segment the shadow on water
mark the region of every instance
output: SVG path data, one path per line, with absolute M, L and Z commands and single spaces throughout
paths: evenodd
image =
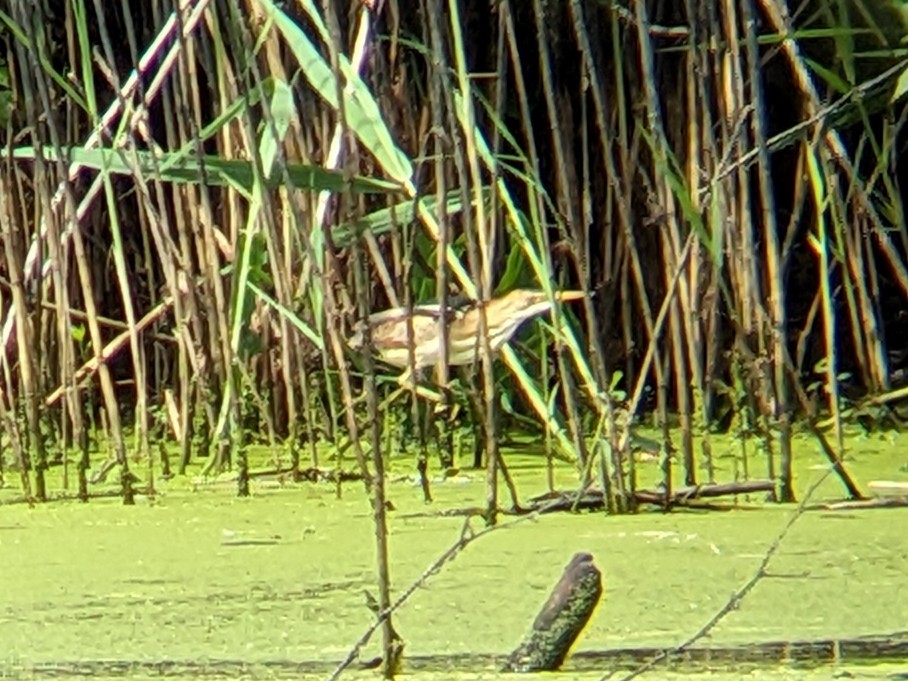
M 679 654 L 670 655 L 653 671 L 697 675 L 724 671 L 739 674 L 767 671 L 783 666 L 803 670 L 817 669 L 842 664 L 858 665 L 905 661 L 908 657 L 908 631 L 889 635 L 869 636 L 843 640 L 783 641 L 731 646 L 695 646 Z M 25 675 L 35 678 L 106 677 L 233 678 L 297 678 L 303 675 L 323 676 L 331 673 L 337 663 L 326 660 L 294 661 L 277 659 L 252 662 L 225 659 L 179 660 L 108 660 L 95 660 L 46 662 L 25 667 L 0 666 L 0 678 L 17 678 Z M 405 664 L 407 671 L 428 674 L 485 674 L 502 669 L 506 655 L 477 654 L 407 656 Z M 582 651 L 570 657 L 564 673 L 630 671 L 664 652 L 659 648 L 626 648 L 597 651 Z

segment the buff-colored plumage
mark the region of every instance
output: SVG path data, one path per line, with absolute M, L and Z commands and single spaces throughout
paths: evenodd
M 439 362 L 441 352 L 440 333 L 440 311 L 438 305 L 419 305 L 412 308 L 412 336 L 408 336 L 407 313 L 403 307 L 372 314 L 368 320 L 370 326 L 373 346 L 382 360 L 394 366 L 410 367 L 409 340 L 413 342 L 414 365 L 418 369 L 435 365 Z M 518 289 L 490 301 L 485 309 L 491 349 L 495 353 L 511 338 L 524 321 L 551 310 L 551 303 L 544 291 Z M 472 364 L 479 355 L 481 344 L 481 314 L 479 306 L 474 304 L 463 309 L 448 310 L 448 363 L 453 366 Z M 580 291 L 555 292 L 555 300 L 563 302 L 581 299 L 585 294 Z M 350 340 L 351 348 L 362 349 L 363 336 L 361 327 Z

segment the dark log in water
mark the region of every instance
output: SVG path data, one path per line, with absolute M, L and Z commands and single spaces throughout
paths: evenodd
M 600 572 L 593 563 L 592 555 L 578 552 L 572 559 L 537 616 L 530 632 L 521 644 L 509 657 L 505 667 L 506 671 L 521 672 L 554 671 L 560 668 L 573 644 L 590 618 L 602 594 L 602 581 Z
M 773 492 L 776 484 L 771 480 L 751 480 L 749 481 L 704 485 L 695 485 L 676 489 L 669 500 L 671 506 L 682 505 L 694 500 L 706 498 L 713 498 L 725 496 L 751 494 L 762 492 Z M 636 494 L 637 503 L 649 503 L 662 505 L 665 503 L 664 494 L 658 491 L 644 490 L 638 490 Z
M 775 483 L 771 480 L 753 480 L 740 482 L 682 487 L 674 491 L 669 500 L 668 506 L 683 506 L 700 499 L 774 491 Z M 545 513 L 564 511 L 593 510 L 604 510 L 607 504 L 600 489 L 588 489 L 578 496 L 576 492 L 553 492 L 538 496 L 531 499 L 527 510 Z M 648 503 L 665 506 L 665 496 L 663 492 L 658 490 L 639 490 L 634 494 L 638 504 Z

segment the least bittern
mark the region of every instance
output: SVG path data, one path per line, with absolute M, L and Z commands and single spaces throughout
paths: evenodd
M 396 308 L 371 315 L 368 320 L 373 348 L 382 360 L 390 365 L 409 369 L 399 378 L 402 383 L 409 377 L 411 340 L 413 353 L 413 368 L 418 370 L 439 363 L 441 351 L 440 309 L 438 305 L 420 305 L 412 307 L 412 331 L 408 331 L 408 317 L 406 308 Z M 490 301 L 486 306 L 486 321 L 491 351 L 497 352 L 514 334 L 521 325 L 530 318 L 549 311 L 552 304 L 546 293 L 541 291 L 518 289 Z M 474 303 L 466 308 L 448 310 L 448 362 L 450 366 L 470 365 L 479 357 L 481 345 L 481 312 L 479 306 Z M 584 298 L 582 291 L 555 292 L 554 299 L 560 303 Z M 348 342 L 351 348 L 358 350 L 363 348 L 363 322 Z

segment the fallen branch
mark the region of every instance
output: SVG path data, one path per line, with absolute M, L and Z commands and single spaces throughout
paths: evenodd
M 672 494 L 668 502 L 668 506 L 685 506 L 696 500 L 734 495 L 742 495 L 774 491 L 775 483 L 770 480 L 753 480 L 749 481 L 684 487 L 677 490 Z M 542 512 L 549 513 L 559 511 L 590 510 L 602 510 L 606 508 L 606 501 L 600 489 L 588 489 L 577 498 L 576 492 L 554 492 L 532 498 L 529 502 L 529 507 L 526 512 Z M 648 503 L 665 506 L 665 493 L 657 490 L 639 490 L 634 494 L 638 504 Z
M 682 505 L 697 499 L 712 498 L 733 495 L 743 495 L 764 492 L 773 492 L 776 484 L 771 480 L 751 480 L 751 481 L 689 486 L 678 489 L 672 494 L 669 500 L 669 506 Z M 638 503 L 650 503 L 665 506 L 664 492 L 651 490 L 638 490 L 635 495 Z

